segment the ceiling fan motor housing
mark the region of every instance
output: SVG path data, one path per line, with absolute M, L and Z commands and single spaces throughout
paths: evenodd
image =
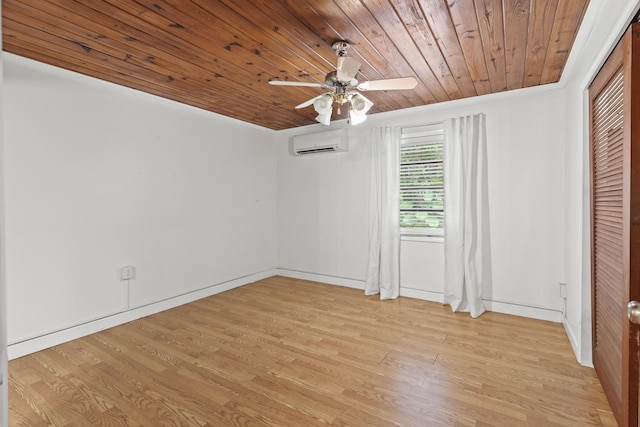
M 332 87 L 355 87 L 358 85 L 358 81 L 355 77 L 348 82 L 343 82 L 338 79 L 336 71 L 332 71 L 326 75 L 325 82 L 326 85 Z

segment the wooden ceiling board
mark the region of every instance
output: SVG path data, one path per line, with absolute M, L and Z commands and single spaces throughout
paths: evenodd
M 524 87 L 524 76 L 525 72 L 524 68 L 526 57 L 530 6 L 529 1 L 519 0 L 503 0 L 504 9 L 503 13 L 505 24 L 506 67 L 507 81 L 507 89 L 512 90 Z
M 381 43 L 385 43 L 397 47 L 399 55 L 409 67 L 412 73 L 418 80 L 421 84 L 417 87 L 418 91 L 422 87 L 429 90 L 424 94 L 423 99 L 426 103 L 433 102 L 434 98 L 437 102 L 442 102 L 450 99 L 424 58 L 419 48 L 415 43 L 396 13 L 388 13 L 389 9 L 394 10 L 387 0 L 362 0 L 375 19 L 380 25 L 382 29 L 382 34 L 377 36 Z M 405 77 L 406 73 L 400 77 Z M 396 55 L 389 57 L 398 57 Z
M 216 95 L 213 89 L 208 87 L 205 81 L 219 78 L 221 72 L 232 74 L 232 69 L 243 72 L 243 68 L 232 66 L 226 69 L 224 64 L 218 65 L 211 61 L 212 72 L 205 69 L 200 74 L 197 65 L 204 62 L 204 58 L 193 56 L 182 64 L 172 52 L 167 56 L 171 69 L 161 67 L 163 52 L 154 46 L 161 46 L 166 50 L 176 45 L 175 51 L 191 49 L 192 44 L 182 43 L 175 39 L 168 43 L 147 37 L 143 44 L 139 38 L 125 34 L 112 33 L 108 36 L 104 35 L 109 29 L 88 20 L 84 23 L 80 16 L 76 20 L 99 31 L 90 35 L 89 39 L 81 43 L 77 41 L 83 35 L 82 28 L 74 33 L 69 33 L 67 29 L 71 27 L 69 23 L 59 26 L 43 25 L 42 21 L 15 14 L 19 20 L 37 23 L 37 27 L 43 28 L 42 32 L 34 28 L 30 30 L 24 29 L 18 32 L 19 36 L 36 42 L 40 41 L 40 49 L 48 52 L 68 62 L 81 62 L 83 72 L 92 76 L 94 72 L 106 77 L 115 70 L 124 75 L 114 82 L 159 95 L 172 94 L 174 100 L 190 99 L 189 104 L 210 110 L 224 108 L 228 102 Z M 244 85 L 227 80 L 226 84 L 234 90 L 238 107 L 253 108 L 262 100 L 262 111 L 269 109 L 273 99 L 262 99 Z M 31 8 L 38 19 L 45 19 L 50 16 L 73 13 L 70 10 L 55 6 L 51 3 L 42 4 L 42 10 Z M 75 12 L 91 17 L 98 16 L 102 21 L 109 22 L 108 16 L 92 14 L 92 10 L 81 5 L 75 5 Z M 129 45 L 114 52 L 107 47 L 107 42 L 115 43 L 118 39 Z M 10 31 L 25 25 L 5 18 L 3 26 Z M 58 46 L 48 41 L 52 32 L 56 32 Z M 298 118 L 293 110 L 283 117 L 287 120 Z M 92 5 L 101 6 L 100 2 L 92 2 Z M 282 111 L 277 111 L 276 116 L 281 115 Z M 203 50 L 193 50 L 199 54 Z M 188 74 L 188 78 L 182 72 Z
M 483 42 L 481 36 L 473 0 L 459 0 L 449 5 L 449 10 L 460 45 L 477 95 L 482 95 L 491 93 L 491 87 L 485 58 Z
M 587 8 L 587 4 L 582 0 L 561 0 L 558 5 L 548 49 L 548 54 L 545 63 L 542 75 L 541 84 L 546 84 L 556 82 L 560 79 L 563 70 L 576 34 L 567 30 L 570 28 L 577 28 L 581 23 Z M 564 60 L 552 60 L 557 57 L 561 57 Z
M 544 65 L 547 55 L 547 51 L 553 27 L 554 20 L 558 4 L 558 0 L 538 0 L 532 4 L 527 40 L 528 40 L 525 61 L 525 66 L 524 87 L 539 85 L 541 81 Z
M 297 110 L 295 106 L 327 91 L 321 88 L 271 86 L 268 80 L 281 80 L 323 83 L 327 73 L 335 70 L 337 58 L 331 46 L 335 41 L 346 40 L 352 45 L 347 54 L 361 63 L 358 81 L 413 76 L 419 83 L 414 90 L 370 91 L 363 94 L 375 104 L 370 113 L 389 111 L 555 82 L 559 80 L 589 0 L 102 0 L 2 0 L 3 47 L 5 51 L 272 129 L 286 129 L 315 123 L 316 113 L 312 106 Z M 333 120 L 347 117 L 346 107 L 338 114 L 334 108 Z
M 464 98 L 477 95 L 476 89 L 466 62 L 462 48 L 449 13 L 447 4 L 442 0 L 420 0 L 420 4 L 427 22 L 434 34 L 439 47 L 443 54 L 450 70 L 461 90 Z
M 497 93 L 507 90 L 506 77 L 505 42 L 504 33 L 504 23 L 502 13 L 502 0 L 476 0 L 475 7 L 480 33 L 483 43 L 483 50 L 487 67 L 491 89 L 491 93 Z
M 402 21 L 407 31 L 411 35 L 415 45 L 420 47 L 421 52 L 430 69 L 450 99 L 457 99 L 465 97 L 460 88 L 447 63 L 441 51 L 428 23 L 424 18 L 424 14 L 417 3 L 411 0 L 395 2 L 395 8 L 396 12 Z M 465 96 L 473 96 L 472 92 Z

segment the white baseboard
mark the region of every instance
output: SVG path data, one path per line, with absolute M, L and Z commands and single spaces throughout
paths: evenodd
M 571 348 L 576 359 L 581 365 L 586 366 L 593 368 L 593 363 L 590 361 L 583 361 L 581 355 L 580 344 L 577 339 L 576 335 L 568 321 L 566 317 L 562 317 L 562 326 L 564 326 L 564 330 L 567 335 L 567 338 L 569 338 L 569 344 L 571 344 Z
M 344 278 L 340 277 L 299 271 L 280 268 L 277 271 L 277 275 L 304 280 L 314 281 L 329 284 L 364 290 L 364 281 L 362 280 Z
M 8 356 L 10 360 L 82 337 L 153 314 L 191 302 L 257 281 L 276 275 L 277 269 L 271 269 L 218 283 L 202 289 L 139 307 L 117 313 L 81 324 L 73 326 L 37 337 L 14 343 L 8 346 Z
M 400 296 L 418 299 L 435 302 L 443 304 L 444 302 L 444 297 L 443 293 L 439 292 L 428 291 L 409 288 L 401 287 L 400 292 Z
M 518 303 L 486 300 L 483 300 L 486 309 L 489 311 L 513 315 L 530 318 L 558 323 L 560 323 L 562 319 L 562 313 L 559 309 L 541 307 L 529 306 Z
M 577 338 L 575 331 L 573 330 L 566 317 L 563 317 L 562 322 L 563 325 L 568 338 L 576 359 L 580 364 L 584 366 L 593 368 L 593 363 L 590 357 L 586 360 L 582 352 L 580 343 Z
M 484 300 L 486 309 L 489 311 L 554 322 L 559 323 L 562 321 L 562 311 L 551 308 L 529 306 L 514 302 L 507 302 L 488 300 Z M 364 280 L 350 279 L 307 272 L 303 272 L 289 269 L 279 268 L 276 273 L 282 276 L 320 282 L 330 284 L 360 289 L 364 290 Z M 400 296 L 442 303 L 444 302 L 444 295 L 440 292 L 428 291 L 409 288 L 401 287 L 400 292 Z

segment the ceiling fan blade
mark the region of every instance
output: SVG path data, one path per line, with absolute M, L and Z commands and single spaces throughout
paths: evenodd
M 417 80 L 413 77 L 405 77 L 403 78 L 398 78 L 378 80 L 368 81 L 359 84 L 357 88 L 362 91 L 373 90 L 395 90 L 412 89 L 417 86 Z
M 296 106 L 295 105 L 295 109 L 299 109 L 304 108 L 308 106 L 313 104 L 315 100 L 316 100 L 325 95 L 323 94 L 324 95 L 320 95 L 302 103 Z
M 354 78 L 358 72 L 361 64 L 356 60 L 349 57 L 339 57 L 337 63 L 337 76 L 338 80 L 344 83 L 350 82 Z
M 279 80 L 272 80 L 268 82 L 268 83 L 272 85 L 281 86 L 291 86 L 312 87 L 325 87 L 325 85 L 320 83 L 302 82 L 285 81 Z

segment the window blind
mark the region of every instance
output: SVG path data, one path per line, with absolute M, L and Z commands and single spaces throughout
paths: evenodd
M 400 225 L 404 232 L 415 232 L 437 234 L 441 234 L 444 223 L 443 151 L 443 124 L 438 124 L 403 128 L 401 134 L 400 187 Z

